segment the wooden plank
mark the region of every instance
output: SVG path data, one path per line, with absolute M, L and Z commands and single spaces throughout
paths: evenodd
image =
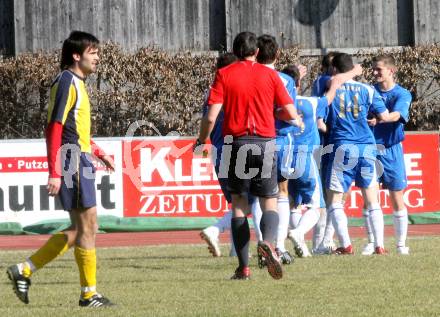
M 14 30 L 14 5 L 13 0 L 4 0 L 0 2 L 0 55 L 12 55 L 15 53 Z
M 440 3 L 436 0 L 413 0 L 414 14 L 414 36 L 416 45 L 421 44 L 426 44 L 436 42 L 440 42 Z
M 183 0 L 33 0 L 1 0 L 0 9 L 13 4 L 14 32 L 3 32 L 0 36 L 0 47 L 6 47 L 7 37 L 14 36 L 14 52 L 43 50 L 59 48 L 61 43 L 73 29 L 77 29 L 93 33 L 102 41 L 111 40 L 120 43 L 128 52 L 143 46 L 153 45 L 168 50 L 188 49 L 202 51 L 224 47 L 231 49 L 233 39 L 238 32 L 249 30 L 258 34 L 268 33 L 275 36 L 282 47 L 287 47 L 298 44 L 303 48 L 308 49 L 332 47 L 358 47 L 407 45 L 415 43 L 431 43 L 440 41 L 440 0 L 365 0 L 359 1 L 347 0 Z M 4 29 L 5 22 L 6 10 L 0 10 L 0 26 Z
M 398 32 L 398 24 L 397 9 L 399 4 L 402 8 L 406 8 L 411 0 L 386 0 L 382 1 L 372 0 L 355 1 L 351 0 L 281 0 L 277 1 L 263 0 L 252 1 L 248 0 L 228 0 L 227 5 L 228 9 L 226 34 L 228 46 L 231 47 L 234 36 L 242 30 L 251 30 L 257 34 L 268 33 L 276 36 L 278 41 L 285 45 L 299 44 L 305 48 L 334 47 L 381 46 L 390 46 L 410 43 L 411 33 L 401 27 L 401 33 Z

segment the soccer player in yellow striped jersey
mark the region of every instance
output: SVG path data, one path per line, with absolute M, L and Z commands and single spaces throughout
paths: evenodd
M 65 210 L 69 212 L 71 221 L 71 226 L 63 231 L 54 235 L 38 250 L 22 263 L 10 266 L 7 271 L 17 297 L 24 303 L 29 303 L 28 293 L 30 284 L 30 278 L 33 273 L 67 251 L 70 247 L 74 246 L 74 253 L 80 275 L 81 292 L 79 305 L 85 307 L 96 307 L 112 305 L 111 301 L 96 292 L 96 257 L 95 244 L 97 225 L 95 179 L 95 168 L 92 162 L 92 154 L 100 159 L 110 171 L 114 171 L 114 164 L 112 158 L 104 153 L 90 138 L 91 122 L 91 106 L 85 86 L 85 78 L 96 71 L 99 60 L 99 41 L 91 34 L 74 30 L 63 44 L 61 60 L 61 72 L 55 79 L 51 87 L 46 134 L 47 152 L 49 175 L 47 188 L 50 195 L 58 195 Z
M 49 108 L 48 109 L 48 125 L 55 123 L 60 123 L 63 127 L 62 144 L 74 144 L 79 146 L 81 152 L 87 153 L 91 153 L 90 134 L 91 123 L 90 108 L 90 104 L 85 85 L 84 78 L 68 69 L 61 72 L 54 81 L 51 88 Z

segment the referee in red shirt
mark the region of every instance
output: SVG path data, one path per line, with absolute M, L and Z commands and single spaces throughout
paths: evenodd
M 202 119 L 200 131 L 195 147 L 206 142 L 220 112 L 223 108 L 224 113 L 223 134 L 225 141 L 220 167 L 220 178 L 228 177 L 228 189 L 231 193 L 233 217 L 231 221 L 231 228 L 239 265 L 231 279 L 249 279 L 250 275 L 249 264 L 249 250 L 250 233 L 246 215 L 249 213 L 248 194 L 258 196 L 263 213 L 260 225 L 264 241 L 258 244 L 258 254 L 265 258 L 269 274 L 275 279 L 280 279 L 282 275 L 281 265 L 272 245 L 276 237 L 278 225 L 277 201 L 278 189 L 276 167 L 276 153 L 274 113 L 282 120 L 300 119 L 297 114 L 290 97 L 276 71 L 256 62 L 258 51 L 256 35 L 250 32 L 242 32 L 237 35 L 233 43 L 233 52 L 240 60 L 217 71 L 215 79 L 210 91 L 208 102 L 209 108 L 207 113 Z M 231 157 L 227 158 L 229 152 Z

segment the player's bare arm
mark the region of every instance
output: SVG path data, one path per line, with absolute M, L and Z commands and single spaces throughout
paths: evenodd
M 328 90 L 325 94 L 326 97 L 328 101 L 328 105 L 330 105 L 333 101 L 336 95 L 336 91 L 341 85 L 357 76 L 361 75 L 362 73 L 362 66 L 359 64 L 355 64 L 352 70 L 349 71 L 344 73 L 340 73 L 332 77 L 330 81 L 327 83 L 330 85 Z
M 397 111 L 395 111 L 390 113 L 389 113 L 387 122 L 385 121 L 375 117 L 371 119 L 368 120 L 368 122 L 370 126 L 374 126 L 377 124 L 391 122 L 395 122 L 399 121 L 401 117 L 401 113 Z
M 322 133 L 326 133 L 327 131 L 327 126 L 324 122 L 323 118 L 318 118 L 317 120 L 317 124 L 318 130 L 322 132 Z
M 199 142 L 204 143 L 205 143 L 209 136 L 212 131 L 218 116 L 222 108 L 222 104 L 214 104 L 209 106 L 208 111 L 204 117 L 202 118 L 200 130 L 198 138 Z

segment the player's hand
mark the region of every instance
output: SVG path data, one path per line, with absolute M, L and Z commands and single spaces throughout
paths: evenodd
M 193 146 L 193 154 L 196 155 L 201 155 L 206 156 L 207 151 L 205 149 L 205 144 L 203 143 L 198 139 L 197 139 Z
M 305 130 L 305 125 L 301 117 L 300 116 L 299 122 L 300 134 L 302 134 Z
M 297 67 L 299 71 L 300 76 L 300 80 L 304 77 L 306 76 L 307 72 L 307 67 L 301 64 L 300 64 L 298 65 L 297 66 Z
M 367 119 L 368 124 L 373 127 L 378 123 L 376 117 L 374 117 L 370 119 Z
M 60 189 L 61 185 L 61 178 L 51 178 L 49 177 L 47 185 L 48 194 L 51 196 L 56 196 L 58 193 Z
M 303 133 L 305 129 L 305 125 L 303 119 L 302 120 L 302 116 L 300 113 L 295 119 L 288 121 L 288 123 L 301 129 L 300 130 L 297 134 L 296 132 L 295 135 L 299 135 Z
M 104 164 L 106 168 L 106 170 L 110 172 L 114 172 L 115 170 L 115 165 L 113 160 L 110 155 L 105 155 L 100 158 L 100 159 Z

